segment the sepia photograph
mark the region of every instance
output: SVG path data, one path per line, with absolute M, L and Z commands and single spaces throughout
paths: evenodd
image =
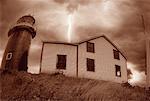
M 0 101 L 150 101 L 150 0 L 0 0 Z

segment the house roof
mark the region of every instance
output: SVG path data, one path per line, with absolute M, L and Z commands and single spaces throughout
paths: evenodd
M 43 41 L 43 43 L 57 44 L 61 44 L 68 45 L 77 46 L 83 43 L 94 40 L 99 38 L 103 38 L 102 37 L 106 40 L 119 51 L 122 56 L 127 60 L 127 59 L 121 50 L 109 39 L 104 35 L 103 35 L 96 37 L 85 40 L 77 43 L 70 43 L 64 42 L 60 42 L 54 41 L 56 42 Z
M 61 42 L 53 41 L 54 42 L 47 41 L 43 41 L 44 44 L 60 44 L 67 45 L 78 46 L 78 44 L 74 44 L 65 42 Z

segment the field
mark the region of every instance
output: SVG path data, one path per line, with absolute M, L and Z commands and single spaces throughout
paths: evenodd
M 32 74 L 23 72 L 20 72 L 16 73 L 1 73 L 1 79 L 0 77 L 1 85 L 1 91 L 0 93 L 1 97 L 1 101 L 150 101 L 150 91 L 146 91 L 144 88 L 136 87 L 131 87 L 130 85 L 126 84 L 121 84 L 110 82 L 104 81 L 100 81 L 88 79 L 75 78 L 71 77 L 67 77 L 61 74 Z

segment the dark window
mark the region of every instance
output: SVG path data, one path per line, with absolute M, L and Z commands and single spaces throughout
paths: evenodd
M 8 54 L 7 52 L 6 59 L 7 60 L 11 60 L 12 58 L 12 53 L 10 51 Z
M 87 71 L 93 71 L 94 73 L 95 69 L 95 63 L 94 59 L 91 59 L 87 58 Z
M 119 77 L 121 77 L 121 67 L 117 65 L 115 65 L 116 72 L 116 76 Z
M 114 59 L 116 59 L 120 60 L 119 53 L 119 51 L 115 50 L 113 50 L 114 55 Z
M 56 65 L 57 69 L 66 69 L 66 55 L 57 55 L 57 64 Z
M 87 52 L 91 52 L 94 53 L 95 51 L 94 47 L 94 43 L 87 42 Z

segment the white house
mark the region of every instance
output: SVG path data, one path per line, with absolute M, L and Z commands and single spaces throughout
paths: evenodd
M 43 42 L 42 50 L 41 54 L 40 71 L 40 72 L 45 73 L 51 73 L 60 72 L 67 76 L 71 76 L 76 77 L 94 79 L 103 80 L 121 83 L 123 83 L 127 82 L 127 60 L 120 50 L 105 36 L 103 35 L 98 37 L 94 38 L 75 44 L 64 43 L 52 42 Z

